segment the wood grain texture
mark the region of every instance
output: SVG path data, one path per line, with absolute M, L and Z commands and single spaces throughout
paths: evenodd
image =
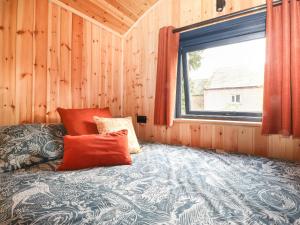
M 81 88 L 81 92 L 82 108 L 86 107 L 91 106 L 91 91 L 90 93 L 91 87 L 91 79 L 92 73 L 91 69 L 92 55 L 91 56 L 92 48 L 92 40 L 91 36 L 92 32 L 92 26 L 91 22 L 83 21 L 83 42 L 82 51 L 83 49 L 82 58 L 82 73 Z
M 101 40 L 101 33 L 99 29 L 94 25 L 92 25 L 92 31 L 91 35 L 92 41 L 92 67 L 91 86 L 91 101 L 92 107 L 100 107 L 99 104 L 100 79 L 100 75 L 101 63 L 100 65 L 101 59 L 101 44 L 100 46 Z
M 110 107 L 114 116 L 120 116 L 122 99 L 121 93 L 122 81 L 122 51 L 121 38 L 111 32 L 80 17 L 61 7 L 46 0 L 0 0 L 0 93 L 0 125 L 7 125 L 23 123 L 42 122 L 54 123 L 61 121 L 57 112 L 57 107 L 77 108 L 90 107 Z M 92 34 L 97 32 L 98 48 L 93 51 Z M 97 80 L 93 79 L 92 71 L 93 67 L 97 67 Z M 100 43 L 100 38 L 106 39 L 104 43 Z M 95 95 L 96 102 L 92 101 Z
M 81 95 L 82 82 L 83 82 L 82 78 L 83 72 L 83 19 L 77 15 L 73 15 L 72 24 L 72 48 L 71 69 L 71 74 L 72 72 L 71 81 L 72 104 L 72 108 L 79 108 L 83 105 Z
M 186 145 L 208 149 L 215 149 L 223 151 L 258 155 L 299 161 L 300 157 L 300 144 L 299 140 L 281 137 L 277 135 L 269 136 L 262 136 L 260 125 L 251 125 L 220 123 L 183 120 L 175 122 L 172 128 L 153 126 L 154 99 L 156 75 L 158 35 L 159 29 L 164 26 L 171 25 L 178 27 L 208 19 L 221 15 L 244 9 L 265 3 L 265 0 L 242 1 L 236 0 L 227 0 L 227 4 L 225 10 L 221 13 L 217 13 L 215 9 L 215 1 L 173 0 L 160 0 L 158 4 L 153 8 L 140 20 L 124 38 L 124 104 L 124 115 L 134 117 L 138 114 L 148 116 L 148 121 L 146 125 L 134 124 L 139 138 L 147 141 L 160 142 L 169 144 Z
M 59 0 L 63 3 L 83 13 L 96 20 L 102 24 L 121 34 L 125 33 L 145 11 L 147 11 L 152 5 L 159 0 L 138 0 L 140 1 L 132 0 L 75 0 Z
M 61 7 L 46 0 L 12 0 L 0 0 L 0 75 L 0 125 L 7 125 L 28 122 L 60 122 L 59 116 L 56 111 L 57 107 L 110 107 L 113 116 L 120 116 L 123 111 L 124 116 L 146 115 L 149 119 L 146 125 L 137 124 L 134 118 L 134 125 L 139 138 L 148 141 L 191 146 L 210 149 L 272 157 L 300 161 L 300 140 L 273 135 L 269 136 L 261 136 L 261 127 L 257 125 L 250 125 L 239 123 L 217 123 L 209 121 L 192 121 L 188 120 L 176 121 L 172 129 L 153 125 L 153 120 L 156 76 L 158 33 L 160 27 L 170 25 L 178 27 L 235 11 L 247 8 L 264 3 L 264 0 L 243 1 L 237 0 L 227 0 L 227 5 L 223 13 L 216 13 L 214 2 L 187 0 L 160 0 L 130 31 L 124 38 L 108 30 Z M 95 4 L 100 1 L 109 12 L 121 9 L 122 13 L 116 13 L 116 17 L 123 17 L 121 23 L 128 24 L 138 19 L 145 9 L 154 4 L 157 0 L 147 0 L 141 10 L 136 10 L 137 2 L 133 0 L 89 0 Z
M 33 59 L 33 45 L 34 23 L 34 12 L 35 0 L 29 0 L 27 1 L 18 1 L 17 14 L 17 21 L 16 54 L 16 95 L 17 103 L 16 107 L 18 116 L 17 121 L 21 123 L 26 123 L 30 122 L 34 120 L 33 115 L 33 108 L 34 106 L 33 101 L 34 97 L 33 92 L 34 88 Z
M 38 94 L 34 94 L 34 122 L 41 122 L 45 121 L 46 117 L 47 103 L 47 92 L 42 90 L 47 90 L 47 54 L 48 48 L 47 50 L 48 42 L 48 0 L 40 0 L 35 2 L 34 39 L 34 93 L 40 93 Z
M 60 60 L 60 8 L 53 4 L 49 4 L 48 21 L 48 48 L 47 63 L 48 67 L 47 80 L 47 107 L 46 122 L 50 123 L 54 123 L 60 121 L 59 116 L 57 112 L 56 113 L 56 108 L 60 105 L 59 98 L 59 80 L 60 68 L 59 64 Z
M 0 14 L 2 15 L 0 18 L 0 74 L 1 72 L 0 81 L 0 124 L 8 123 L 13 124 L 17 123 L 16 118 L 16 30 L 17 0 L 11 1 L 0 1 Z
M 72 13 L 64 9 L 61 9 L 60 12 L 61 12 L 60 19 L 60 71 L 59 79 L 60 97 L 60 106 L 66 108 L 71 108 L 72 106 L 72 96 L 71 81 L 72 83 L 71 76 L 71 58 L 73 54 L 72 53 Z

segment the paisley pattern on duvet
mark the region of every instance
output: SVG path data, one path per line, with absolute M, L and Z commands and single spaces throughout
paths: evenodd
M 221 154 L 182 147 L 176 147 L 154 144 L 146 144 L 141 153 L 133 156 L 133 165 L 90 169 L 68 172 L 52 172 L 58 162 L 54 161 L 29 168 L 0 174 L 0 224 L 95 224 L 110 225 L 133 224 L 140 225 L 155 224 L 174 225 L 178 224 L 187 225 L 193 224 L 202 225 L 237 224 L 257 225 L 262 224 L 300 224 L 300 165 L 296 164 L 251 157 Z
M 63 152 L 63 137 L 66 133 L 66 132 L 62 124 L 22 124 L 24 125 L 4 126 L 0 126 L 0 173 L 3 172 L 10 171 L 26 167 L 51 160 L 62 158 Z

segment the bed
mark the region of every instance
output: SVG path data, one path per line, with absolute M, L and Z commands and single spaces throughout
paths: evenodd
M 132 166 L 119 166 L 103 168 L 97 168 L 66 172 L 56 172 L 55 170 L 61 159 L 52 160 L 12 171 L 0 173 L 0 224 L 91 224 L 114 225 L 130 224 L 143 225 L 157 224 L 172 225 L 180 224 L 184 225 L 195 224 L 211 225 L 226 224 L 247 224 L 251 225 L 266 224 L 300 224 L 300 165 L 298 164 L 242 155 L 223 154 L 179 146 L 171 146 L 159 144 L 144 143 L 142 153 L 132 155 L 133 162 Z

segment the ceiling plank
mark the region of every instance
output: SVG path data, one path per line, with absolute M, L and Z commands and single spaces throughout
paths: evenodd
M 86 14 L 92 18 L 120 33 L 122 34 L 126 31 L 128 30 L 129 26 L 127 25 L 99 7 L 91 2 L 87 0 L 59 0 L 62 2 L 79 11 Z
M 122 35 L 132 27 L 135 22 L 153 5 L 159 0 L 96 0 L 56 0 L 64 4 L 93 19 L 107 27 L 117 32 Z
M 158 0 L 138 0 L 140 1 L 132 0 L 115 0 L 117 1 L 122 5 L 127 8 L 127 9 L 135 14 L 138 18 L 144 14 L 151 6 L 155 4 Z
M 134 24 L 135 20 L 131 18 L 124 13 L 120 10 L 116 8 L 111 4 L 104 0 L 88 0 L 90 1 L 94 4 L 98 6 L 98 7 L 103 9 L 103 10 L 107 12 L 113 16 L 117 18 L 124 23 L 130 27 L 131 26 Z
M 121 11 L 129 17 L 133 19 L 135 21 L 139 18 L 135 13 L 130 10 L 129 10 L 127 6 L 122 4 L 117 0 L 104 0 L 107 2 L 112 5 L 116 8 Z
M 143 13 L 143 12 L 147 10 L 147 8 L 145 4 L 145 0 L 136 1 L 134 0 L 117 0 L 120 4 L 127 8 L 128 10 L 132 12 L 138 17 L 140 17 Z

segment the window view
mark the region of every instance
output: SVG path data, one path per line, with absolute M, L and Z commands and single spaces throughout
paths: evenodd
M 262 112 L 263 92 L 264 65 L 265 63 L 265 37 L 259 39 L 220 46 L 187 53 L 186 62 L 187 60 L 187 72 L 189 85 L 190 107 L 190 111 L 214 111 L 237 112 L 258 113 Z M 185 111 L 185 104 L 181 103 L 183 114 Z

